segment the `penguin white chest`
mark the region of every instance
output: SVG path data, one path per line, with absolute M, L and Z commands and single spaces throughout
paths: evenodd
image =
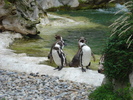
M 61 66 L 61 57 L 60 59 L 59 54 L 57 50 L 52 50 L 52 53 L 53 59 L 56 64 L 56 65 Z
M 82 55 L 81 59 L 82 61 L 81 62 L 83 66 L 85 66 L 89 65 L 91 58 L 91 51 L 90 47 L 86 46 L 83 46 L 82 49 Z

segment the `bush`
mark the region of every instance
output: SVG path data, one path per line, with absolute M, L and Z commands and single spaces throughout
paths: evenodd
M 111 26 L 112 28 L 112 33 L 111 31 L 112 36 L 110 37 L 107 45 L 104 51 L 105 56 L 104 67 L 104 72 L 106 76 L 109 80 L 115 79 L 116 80 L 120 83 L 129 83 L 129 75 L 133 70 L 133 32 L 133 2 L 132 2 L 133 0 L 131 0 L 125 4 L 129 10 L 129 12 L 124 13 L 122 16 L 117 19 L 116 20 Z M 125 88 L 121 88 L 116 90 L 113 88 L 116 88 L 111 85 L 113 84 L 105 84 L 98 88 L 92 93 L 89 95 L 90 100 L 131 100 L 131 97 L 133 93 L 133 88 L 129 89 L 130 86 L 125 86 Z M 133 100 L 133 97 L 132 98 Z
M 104 62 L 105 74 L 106 76 L 111 79 L 115 79 L 121 81 L 126 81 L 128 82 L 129 75 L 133 69 L 133 44 L 133 27 L 132 29 L 133 23 L 133 11 L 132 13 L 133 7 L 133 2 L 130 1 L 125 4 L 129 10 L 129 11 L 124 13 L 124 14 L 114 21 L 114 22 L 111 26 L 112 30 L 111 33 L 112 35 L 108 42 L 107 47 L 106 47 L 104 52 L 105 54 L 105 64 Z
M 110 39 L 107 46 L 105 50 L 105 61 L 104 65 L 105 73 L 106 76 L 111 79 L 115 79 L 121 81 L 128 81 L 129 74 L 130 74 L 133 69 L 132 70 L 133 58 L 133 45 L 130 46 L 130 48 L 127 48 L 127 43 L 126 45 L 127 38 L 130 34 L 131 33 L 127 34 L 129 33 L 125 34 L 125 36 L 121 37 L 117 37 L 116 35 L 111 38 Z
M 97 88 L 94 92 L 89 95 L 89 100 L 117 100 L 113 93 L 113 87 L 109 84 L 104 84 L 106 85 L 102 85 L 102 86 Z
M 111 83 L 107 83 L 109 84 L 105 84 L 97 88 L 94 92 L 89 95 L 89 100 L 131 100 L 131 97 L 129 91 L 129 87 L 123 88 L 125 89 L 121 89 L 119 90 L 114 92 L 113 89 L 113 87 Z
M 131 97 L 130 93 L 131 95 L 133 93 L 132 90 L 130 90 L 129 86 L 124 88 L 119 89 L 115 92 L 116 96 L 121 98 L 121 100 L 132 100 Z

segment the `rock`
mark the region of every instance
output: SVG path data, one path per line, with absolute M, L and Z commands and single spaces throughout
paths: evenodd
M 6 96 L 8 95 L 4 94 L 0 94 L 0 99 L 2 99 Z
M 77 0 L 70 0 L 69 4 L 67 5 L 70 5 L 72 7 L 77 7 L 79 5 L 79 1 Z
M 129 76 L 129 80 L 130 80 L 131 87 L 133 87 L 133 71 Z
M 41 5 L 43 9 L 47 9 L 53 7 L 57 7 L 65 5 L 67 5 L 71 7 L 77 7 L 79 4 L 78 0 L 40 0 L 40 5 Z

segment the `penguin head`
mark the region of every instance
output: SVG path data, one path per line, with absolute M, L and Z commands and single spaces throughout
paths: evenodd
M 80 39 L 78 41 L 79 47 L 83 46 L 86 42 L 86 39 L 84 37 L 80 37 Z
M 58 41 L 61 41 L 63 44 L 62 48 L 63 47 L 66 45 L 63 39 L 60 35 L 55 35 L 55 39 Z
M 59 35 L 55 35 L 55 38 L 57 41 L 60 40 L 58 41 L 63 40 L 61 36 Z

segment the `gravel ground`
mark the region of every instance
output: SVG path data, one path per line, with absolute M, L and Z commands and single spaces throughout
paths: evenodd
M 55 77 L 47 75 L 41 75 L 38 73 L 31 73 L 29 74 L 17 72 L 2 70 L 0 70 L 0 100 L 88 100 L 88 96 L 93 90 L 94 92 L 95 87 L 84 83 L 80 83 L 67 80 L 62 80 L 58 78 L 60 77 Z

